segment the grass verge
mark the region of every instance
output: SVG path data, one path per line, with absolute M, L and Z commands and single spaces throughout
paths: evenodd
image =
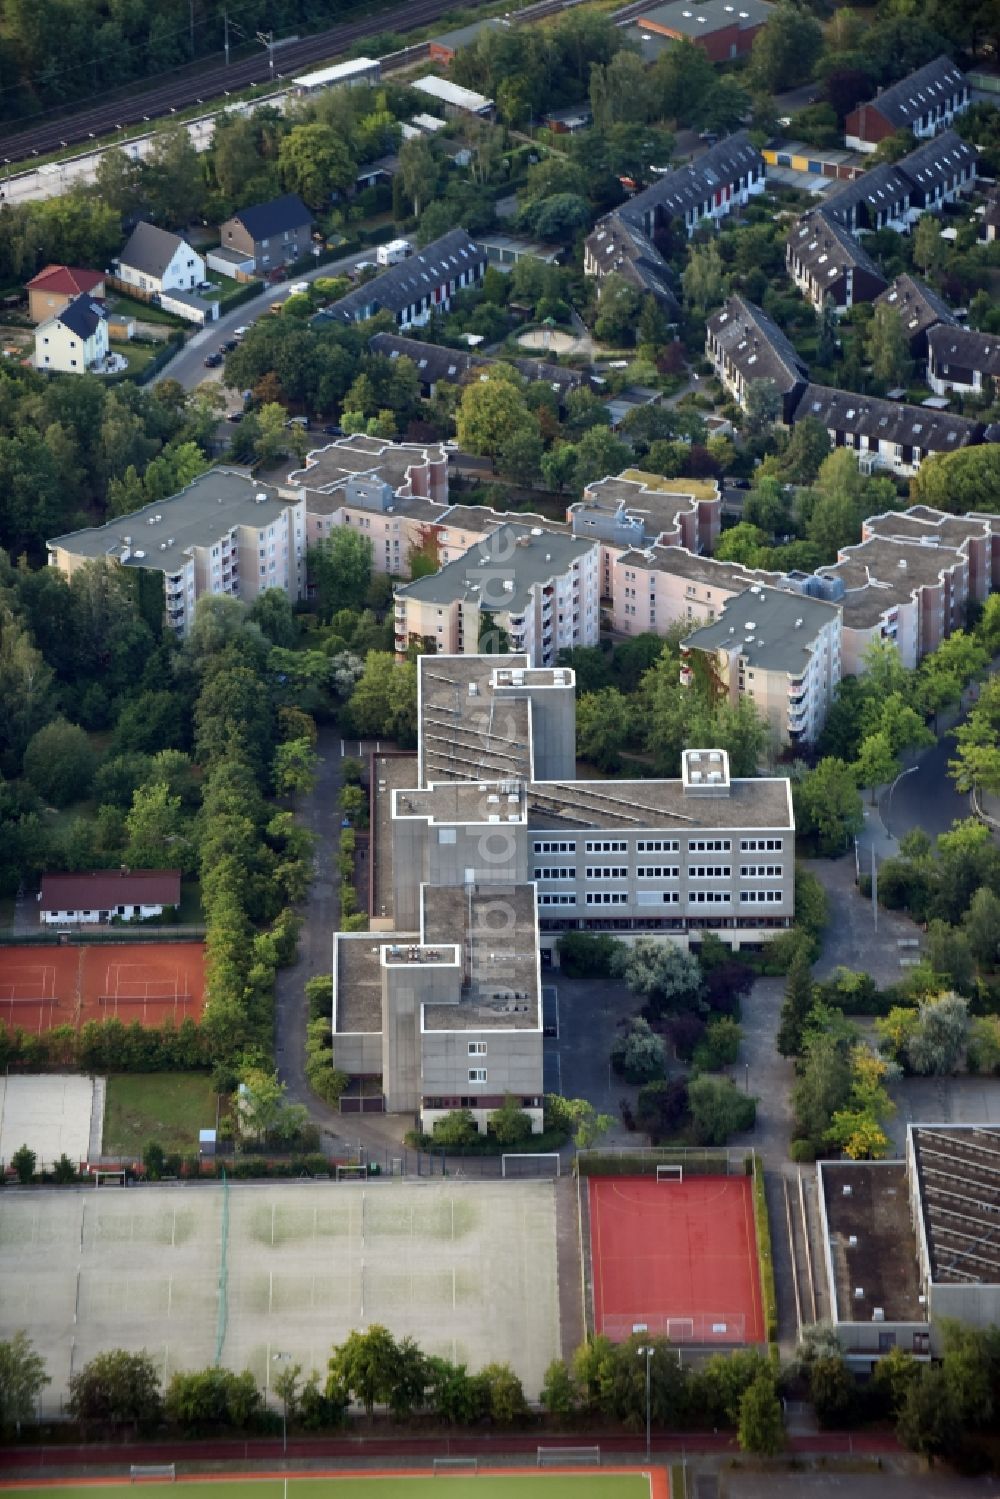
M 140 1157 L 144 1144 L 154 1139 L 167 1152 L 193 1153 L 197 1150 L 199 1129 L 215 1127 L 216 1103 L 209 1076 L 199 1073 L 175 1073 L 171 1074 L 119 1074 L 108 1077 L 104 1123 L 103 1148 L 104 1154 Z
M 753 1197 L 755 1226 L 763 1309 L 768 1342 L 774 1344 L 777 1340 L 777 1309 L 772 1248 L 763 1169 L 759 1156 L 755 1153 L 753 1159 Z

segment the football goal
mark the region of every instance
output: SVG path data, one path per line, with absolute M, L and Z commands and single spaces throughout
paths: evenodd
M 657 1164 L 656 1171 L 656 1182 L 683 1182 L 683 1164 Z
M 360 1163 L 336 1165 L 336 1180 L 366 1180 L 368 1176 L 368 1170 L 367 1165 Z
M 601 1466 L 601 1449 L 599 1445 L 592 1446 L 568 1447 L 537 1447 L 537 1466 L 541 1468 L 549 1466 L 585 1466 L 590 1465 Z
M 126 1171 L 122 1169 L 94 1169 L 93 1176 L 95 1187 L 110 1186 L 119 1186 L 123 1188 L 126 1186 Z
M 175 1463 L 156 1465 L 131 1465 L 129 1479 L 130 1483 L 159 1481 L 174 1482 L 176 1478 Z
M 507 1178 L 520 1178 L 543 1179 L 561 1176 L 561 1163 L 559 1154 L 555 1152 L 540 1153 L 504 1153 L 501 1157 L 502 1177 Z
M 440 1476 L 454 1474 L 478 1473 L 478 1457 L 441 1457 L 433 1459 L 433 1476 Z

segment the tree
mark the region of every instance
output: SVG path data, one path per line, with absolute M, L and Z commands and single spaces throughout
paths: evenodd
M 498 1143 L 507 1146 L 517 1145 L 530 1138 L 532 1131 L 531 1117 L 522 1109 L 516 1097 L 508 1094 L 504 1099 L 503 1105 L 490 1115 L 489 1126 Z
M 907 384 L 911 368 L 908 344 L 899 312 L 887 302 L 874 304 L 872 317 L 867 332 L 868 355 L 875 378 L 888 388 Z
M 592 761 L 601 771 L 610 772 L 616 770 L 621 763 L 621 752 L 631 735 L 632 725 L 629 700 L 614 687 L 606 687 L 596 692 L 584 693 L 577 699 L 577 753 L 581 758 Z
M 826 429 L 817 417 L 810 415 L 795 424 L 781 460 L 781 473 L 790 481 L 802 484 L 810 483 L 816 478 L 821 465 L 830 452 L 830 438 Z
M 507 1363 L 489 1363 L 475 1377 L 482 1391 L 485 1412 L 496 1425 L 510 1425 L 526 1413 L 527 1407 L 521 1381 Z
M 390 652 L 371 650 L 367 655 L 361 676 L 357 680 L 347 704 L 346 715 L 354 732 L 361 737 L 379 737 L 395 739 L 404 747 L 411 747 L 416 743 L 417 697 L 416 666 L 412 661 L 398 662 Z
M 919 218 L 913 232 L 913 260 L 927 275 L 941 269 L 944 262 L 946 253 L 939 222 L 933 214 L 927 213 Z
M 278 795 L 307 795 L 314 789 L 319 759 L 308 737 L 281 742 L 276 748 L 273 769 L 275 789 Z
M 666 1081 L 654 1081 L 643 1086 L 639 1092 L 636 1110 L 636 1120 L 640 1128 L 649 1134 L 654 1144 L 675 1134 L 688 1122 L 690 1116 L 687 1078 L 676 1077 Z
M 23 1144 L 12 1154 L 11 1162 L 20 1185 L 29 1185 L 33 1182 L 37 1158 L 35 1153 L 27 1144 Z
M 754 438 L 770 432 L 775 422 L 780 419 L 782 409 L 781 396 L 774 381 L 758 379 L 750 382 L 746 392 L 746 425 L 748 434 Z
M 239 1374 L 227 1369 L 214 1367 L 202 1370 L 178 1372 L 173 1375 L 165 1395 L 164 1408 L 167 1417 L 189 1435 L 200 1435 L 223 1428 L 244 1429 L 257 1418 L 263 1407 L 263 1398 L 249 1369 Z M 296 1379 L 301 1372 L 300 1366 L 293 1366 Z M 273 1382 L 277 1391 L 279 1375 Z
M 809 1363 L 809 1394 L 820 1424 L 825 1428 L 843 1427 L 851 1424 L 857 1409 L 858 1387 L 839 1349 L 833 1352 L 817 1357 Z
M 651 938 L 639 938 L 633 945 L 619 947 L 612 960 L 612 971 L 615 977 L 621 978 L 635 994 L 646 1000 L 650 1010 L 655 1014 L 699 1006 L 703 988 L 703 976 L 697 960 L 693 954 L 671 944 L 661 943 Z
M 68 1407 L 71 1414 L 80 1422 L 110 1426 L 133 1425 L 143 1429 L 156 1424 L 162 1411 L 159 1375 L 151 1356 L 145 1352 L 134 1353 L 114 1348 L 98 1355 L 70 1378 Z
M 52 1381 L 46 1372 L 44 1361 L 34 1348 L 26 1332 L 20 1329 L 7 1340 L 0 1341 L 0 1431 L 19 1430 L 21 1422 L 29 1419 L 35 1414 L 41 1390 Z
M 694 1142 L 701 1145 L 725 1145 L 733 1134 L 744 1132 L 752 1128 L 756 1118 L 757 1099 L 738 1089 L 730 1079 L 703 1075 L 688 1081 L 688 1096 Z
M 874 806 L 876 788 L 893 780 L 899 772 L 900 767 L 887 733 L 881 730 L 866 737 L 860 745 L 855 771 L 859 785 L 871 787 L 871 802 Z
M 958 745 L 956 758 L 949 763 L 949 771 L 960 791 L 968 791 L 978 787 L 991 792 L 1000 791 L 1000 677 L 991 676 L 983 686 L 978 700 L 964 723 L 958 725 L 955 736 Z
M 903 1445 L 924 1456 L 931 1457 L 953 1450 L 960 1427 L 960 1419 L 951 1385 L 943 1366 L 925 1365 L 908 1385 L 898 1415 L 897 1434 Z
M 135 789 L 132 806 L 126 818 L 128 841 L 125 858 L 131 866 L 138 869 L 187 868 L 190 864 L 190 851 L 187 846 L 181 847 L 182 811 L 180 798 L 171 796 L 165 782 L 155 782 Z
M 614 1069 L 629 1084 L 640 1084 L 664 1078 L 666 1071 L 666 1050 L 662 1038 L 654 1033 L 646 1020 L 638 1017 L 631 1020 L 625 1032 L 616 1037 L 611 1049 L 611 1062 Z
M 319 612 L 324 619 L 329 619 L 336 609 L 362 609 L 371 582 L 373 566 L 373 547 L 370 538 L 347 526 L 333 531 L 308 552 L 307 565 L 310 578 L 314 586 Z
M 33 734 L 27 745 L 24 756 L 24 776 L 47 802 L 62 807 L 86 795 L 93 779 L 96 758 L 89 739 L 84 730 L 59 716 Z
M 819 854 L 830 858 L 840 855 L 863 825 L 863 808 L 853 769 L 843 759 L 827 756 L 793 783 L 793 794 L 796 810 L 796 826 L 803 837 L 814 837 Z
M 815 990 L 807 945 L 801 942 L 796 950 L 788 975 L 776 1042 L 777 1049 L 783 1057 L 797 1057 L 801 1054 L 805 1024 L 814 1004 Z
M 435 1120 L 432 1134 L 433 1144 L 447 1148 L 459 1147 L 472 1143 L 478 1139 L 479 1133 L 474 1117 L 470 1109 L 463 1108 L 451 1111 Z
M 271 1139 L 282 1143 L 292 1141 L 302 1130 L 309 1117 L 303 1105 L 285 1103 L 287 1085 L 279 1081 L 277 1072 L 269 1072 L 262 1067 L 249 1067 L 244 1069 L 236 1103 L 237 1126 L 243 1137 L 261 1141 Z
M 906 1046 L 906 1058 L 913 1071 L 923 1075 L 947 1075 L 955 1071 L 964 1051 L 969 1029 L 968 1001 L 956 994 L 943 994 L 935 998 L 922 1001 L 918 1007 L 919 1024 L 910 1036 Z
M 642 300 L 638 291 L 616 273 L 611 273 L 600 283 L 598 311 L 594 326 L 594 335 L 604 342 L 616 346 L 634 344 L 638 318 L 641 312 Z
M 390 1332 L 382 1325 L 374 1323 L 364 1332 L 352 1331 L 344 1343 L 334 1349 L 328 1364 L 327 1395 L 333 1396 L 343 1391 L 362 1403 L 369 1417 L 373 1416 L 375 1404 L 388 1405 L 393 1394 L 398 1356 L 398 1345 Z
M 1000 513 L 1000 454 L 995 445 L 987 444 L 962 449 L 953 453 L 931 456 L 922 463 L 910 486 L 911 501 L 936 507 L 957 514 L 976 509 L 992 513 Z M 933 217 L 929 215 L 919 221 L 918 228 L 926 221 L 933 224 Z
M 579 1402 L 579 1389 L 573 1372 L 562 1358 L 556 1358 L 547 1367 L 539 1398 L 542 1406 L 550 1415 L 559 1418 L 570 1416 L 577 1410 Z
M 685 303 L 696 312 L 704 313 L 724 300 L 727 288 L 727 279 L 724 273 L 720 251 L 715 239 L 703 244 L 693 245 L 689 252 L 687 263 L 681 278 Z
M 498 454 L 498 466 L 501 472 L 516 484 L 526 487 L 530 485 L 538 478 L 544 446 L 539 434 L 526 427 L 514 431 L 501 447 Z
M 1000 897 L 990 889 L 981 886 L 976 892 L 963 918 L 963 925 L 971 952 L 981 970 L 994 973 L 1000 961 Z
M 331 195 L 336 193 L 345 195 L 353 188 L 356 174 L 356 165 L 343 139 L 333 127 L 319 123 L 307 123 L 294 126 L 281 140 L 278 151 L 278 161 L 282 179 L 287 191 L 298 193 L 309 206 L 318 209 L 330 200 Z
M 765 1456 L 775 1456 L 784 1448 L 785 1439 L 781 1408 L 772 1373 L 762 1369 L 742 1395 L 739 1407 L 738 1442 L 743 1451 Z
M 515 435 L 536 431 L 534 418 L 527 406 L 521 389 L 503 366 L 493 366 L 487 378 L 474 381 L 465 387 L 456 415 L 456 435 L 461 448 L 468 453 L 495 458 Z
M 414 215 L 420 217 L 422 207 L 433 192 L 438 173 L 437 162 L 429 140 L 422 134 L 403 141 L 399 150 L 400 176 L 403 190 L 412 203 Z

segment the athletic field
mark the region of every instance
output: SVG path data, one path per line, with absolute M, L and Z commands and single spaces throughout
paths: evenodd
M 410 1334 L 424 1351 L 478 1368 L 492 1361 L 511 1362 L 531 1399 L 537 1397 L 547 1364 L 560 1353 L 554 1185 L 550 1182 L 421 1183 L 398 1181 L 163 1185 L 128 1189 L 112 1186 L 2 1194 L 0 1202 L 0 1340 L 24 1327 L 45 1361 L 53 1382 L 42 1401 L 65 1395 L 70 1376 L 101 1351 L 117 1347 L 150 1352 L 166 1384 L 175 1370 L 204 1368 L 217 1361 L 238 1372 L 250 1368 L 261 1389 L 271 1386 L 275 1353 L 289 1354 L 306 1372 L 324 1372 L 332 1348 L 352 1332 L 381 1322 L 399 1338 Z
M 242 1475 L 238 1481 L 179 1479 L 176 1484 L 156 1481 L 130 1487 L 127 1480 L 117 1483 L 95 1483 L 9 1488 L 21 1499 L 121 1499 L 135 1488 L 154 1489 L 165 1498 L 180 1491 L 181 1499 L 286 1499 L 354 1499 L 443 1499 L 488 1499 L 669 1499 L 668 1476 L 663 1468 L 648 1472 L 614 1470 L 555 1472 L 464 1472 L 456 1470 L 435 1476 L 376 1473 L 303 1479 Z
M 78 1029 L 89 1021 L 118 1020 L 159 1029 L 169 1020 L 178 1026 L 185 1018 L 201 1019 L 204 998 L 204 946 L 203 942 L 120 944 L 0 945 L 0 1021 L 9 1028 L 38 1034 L 66 1024 Z

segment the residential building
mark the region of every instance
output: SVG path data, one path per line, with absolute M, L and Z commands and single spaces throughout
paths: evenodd
M 942 55 L 848 113 L 845 123 L 845 143 L 848 148 L 864 152 L 873 152 L 881 141 L 901 130 L 909 129 L 917 138 L 924 139 L 935 135 L 969 107 L 971 100 L 969 85 L 961 70 L 948 58 Z
M 655 545 L 644 549 L 623 552 L 614 562 L 611 580 L 613 630 L 625 636 L 649 632 L 664 635 L 678 623 L 712 623 L 728 600 L 746 591 L 753 584 L 780 586 L 783 581 L 781 574 L 745 568 L 742 564 L 721 561 L 678 545 Z
M 730 778 L 727 754 L 715 749 L 686 751 L 679 780 L 575 781 L 575 677 L 570 669 L 532 668 L 528 656 L 434 655 L 418 658 L 418 749 L 416 755 L 377 754 L 372 761 L 370 931 L 334 937 L 332 1023 L 335 1063 L 354 1078 L 381 1079 L 385 1108 L 419 1115 L 424 1130 L 451 1108 L 469 1107 L 482 1131 L 507 1094 L 516 1097 L 538 1131 L 542 1126 L 542 969 L 558 962 L 558 937 L 568 930 L 611 932 L 626 943 L 646 935 L 696 947 L 710 931 L 732 946 L 760 948 L 794 920 L 794 825 L 789 783 L 785 778 Z
M 971 191 L 976 178 L 977 152 L 975 147 L 961 138 L 954 130 L 948 129 L 922 144 L 897 163 L 897 170 L 910 181 L 910 220 L 915 221 L 922 213 L 938 211 L 945 204 L 954 202 L 962 193 Z
M 612 274 L 619 276 L 637 291 L 653 295 L 671 317 L 679 317 L 679 305 L 674 272 L 645 232 L 626 220 L 620 212 L 615 211 L 603 218 L 586 238 L 584 246 L 584 272 L 601 280 Z
M 68 874 L 46 874 L 42 876 L 40 893 L 37 898 L 41 925 L 91 925 L 116 921 L 145 920 L 161 916 L 166 908 L 178 907 L 181 896 L 181 873 L 177 870 L 130 870 L 124 868 Z
M 447 79 L 432 75 L 412 80 L 409 87 L 429 98 L 447 117 L 465 115 L 492 118 L 494 110 L 494 101 L 472 90 L 460 86 Z
M 811 384 L 803 391 L 793 417 L 794 422 L 809 416 L 817 418 L 828 431 L 833 446 L 853 448 L 857 453 L 862 470 L 883 467 L 907 478 L 917 471 L 922 460 L 930 454 L 953 452 L 988 439 L 989 434 L 983 423 L 944 412 Z
M 453 229 L 414 255 L 382 272 L 314 316 L 314 323 L 333 321 L 345 324 L 367 320 L 383 310 L 391 312 L 400 329 L 426 324 L 434 311 L 447 311 L 455 294 L 460 290 L 477 285 L 482 280 L 487 264 L 487 254 L 461 229 Z
M 504 631 L 514 652 L 524 652 L 532 666 L 552 666 L 560 649 L 598 644 L 600 620 L 599 599 L 598 544 L 571 536 L 507 521 L 454 560 L 445 562 L 439 571 L 397 588 L 395 599 L 396 651 L 402 655 L 414 641 L 442 655 L 478 654 L 483 634 L 493 627 Z
M 207 595 L 223 595 L 250 603 L 268 588 L 281 588 L 294 601 L 305 596 L 305 491 L 265 484 L 233 469 L 215 468 L 199 476 L 177 494 L 96 527 L 70 533 L 47 542 L 49 564 L 56 567 L 68 578 L 88 562 L 104 560 L 162 576 L 166 622 L 176 635 L 185 636 L 192 625 L 198 600 Z
M 713 549 L 721 528 L 721 498 L 717 482 L 664 478 L 638 470 L 626 470 L 619 476 L 606 478 L 585 487 L 583 500 L 570 504 L 566 514 L 574 536 L 600 540 L 600 591 L 603 602 L 614 604 L 615 565 L 625 553 L 658 545 L 687 547 L 693 552 L 707 552 Z
M 741 0 L 738 6 L 728 0 L 705 0 L 693 7 L 688 0 L 670 0 L 643 13 L 638 20 L 638 28 L 676 41 L 688 41 L 704 52 L 713 63 L 721 63 L 749 56 L 755 38 L 767 20 L 774 7 L 765 0 Z
M 940 396 L 952 391 L 980 396 L 989 401 L 995 400 L 1000 378 L 1000 337 L 957 326 L 937 325 L 928 334 L 927 384 Z
M 919 503 L 902 512 L 891 512 L 870 517 L 862 523 L 862 541 L 877 536 L 900 541 L 919 541 L 924 547 L 953 548 L 968 558 L 967 599 L 982 604 L 992 591 L 1000 591 L 1000 516 L 974 512 L 956 516 Z
M 875 305 L 885 304 L 898 312 L 911 356 L 922 363 L 927 359 L 928 332 L 937 326 L 956 327 L 957 323 L 951 310 L 941 297 L 925 283 L 907 273 L 903 273 L 895 279 L 889 287 L 875 299 Z
M 26 284 L 29 320 L 33 323 L 41 323 L 58 314 L 72 301 L 81 296 L 102 300 L 105 295 L 105 276 L 100 272 L 57 264 L 49 264 Z
M 735 707 L 742 697 L 752 702 L 768 725 L 776 741 L 785 747 L 816 741 L 841 678 L 841 612 L 833 603 L 754 583 L 748 589 L 724 602 L 716 619 L 688 636 L 681 645 L 682 663 L 699 651 L 719 689 Z M 692 680 L 691 665 L 682 664 L 681 681 L 687 686 Z
M 570 391 L 591 383 L 586 375 L 569 367 L 533 358 L 517 358 L 500 361 L 468 350 L 458 350 L 445 346 L 386 332 L 378 332 L 369 340 L 369 350 L 389 358 L 409 358 L 415 366 L 421 385 L 422 394 L 430 396 L 440 383 L 465 383 L 475 371 L 489 369 L 500 363 L 512 365 L 524 379 L 530 382 L 539 381 L 549 385 L 558 395 L 561 408 Z
M 35 328 L 35 367 L 41 371 L 82 374 L 104 368 L 109 352 L 108 321 L 104 304 L 83 294 L 69 302 L 57 313 Z
M 144 221 L 137 225 L 120 254 L 112 263 L 115 277 L 126 290 L 133 289 L 147 296 L 173 291 L 192 291 L 205 280 L 205 260 L 180 236 Z
M 287 485 L 305 492 L 307 546 L 314 546 L 340 527 L 348 527 L 370 538 L 374 571 L 395 576 L 409 577 L 412 552 L 433 544 L 436 525 L 448 512 L 448 452 L 439 444 L 402 444 L 358 434 L 341 438 L 309 452 L 304 467 L 288 473 Z
M 823 216 L 853 234 L 864 231 L 876 232 L 885 228 L 891 228 L 903 233 L 908 228 L 912 181 L 903 169 L 903 163 L 894 164 L 882 163 L 872 167 L 854 180 L 835 187 L 822 199 Z
M 722 383 L 745 409 L 749 388 L 757 382 L 770 382 L 781 397 L 781 420 L 788 424 L 799 397 L 809 378 L 807 366 L 783 331 L 756 305 L 739 296 L 731 296 L 721 309 L 709 318 L 706 325 L 706 356 L 712 363 Z
M 646 189 L 614 211 L 624 223 L 635 228 L 649 239 L 657 228 L 668 226 L 673 219 L 681 219 L 688 235 L 703 221 L 717 222 L 738 207 L 745 205 L 765 188 L 765 171 L 763 158 L 744 130 L 720 140 L 691 163 L 662 174 Z
M 818 1198 L 823 1255 L 818 1271 L 825 1276 L 832 1324 L 848 1363 L 858 1372 L 870 1373 L 880 1359 L 897 1349 L 922 1361 L 942 1355 L 947 1322 L 987 1329 L 1000 1319 L 1000 1256 L 993 1227 L 997 1209 L 996 1160 L 1000 1131 L 986 1124 L 907 1124 L 904 1159 L 887 1161 L 825 1161 L 817 1165 Z
M 312 215 L 297 194 L 287 194 L 262 204 L 253 205 L 236 212 L 220 226 L 221 249 L 240 255 L 253 273 L 262 274 L 307 255 L 311 248 Z
M 986 243 L 994 243 L 1000 234 L 1000 199 L 995 192 L 982 210 L 982 217 L 978 233 L 979 240 Z
M 873 260 L 854 238 L 851 231 L 827 216 L 823 209 L 812 209 L 801 216 L 793 226 L 786 244 L 786 265 L 795 283 L 818 312 L 829 302 L 837 312 L 846 310 L 858 303 L 872 301 L 886 289 L 886 281 Z

